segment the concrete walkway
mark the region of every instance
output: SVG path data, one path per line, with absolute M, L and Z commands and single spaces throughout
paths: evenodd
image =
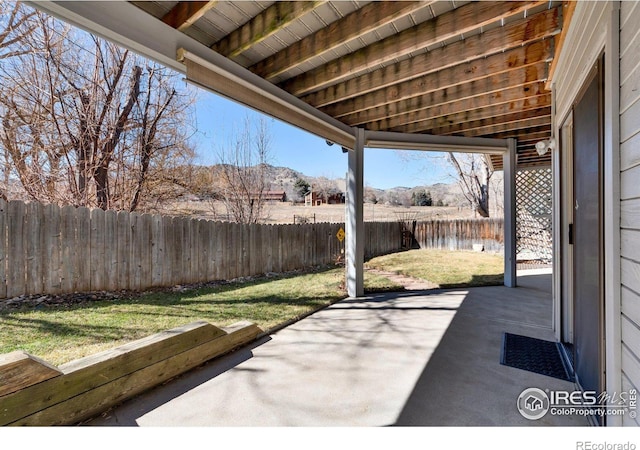
M 366 298 L 344 300 L 241 350 L 203 366 L 161 387 L 130 401 L 87 424 L 94 426 L 398 426 L 499 425 L 539 426 L 544 425 L 588 425 L 583 418 L 547 416 L 537 422 L 522 418 L 516 408 L 517 397 L 527 387 L 574 390 L 572 383 L 500 365 L 502 332 L 510 332 L 552 340 L 550 273 L 530 272 L 520 280 L 520 288 L 488 287 L 464 290 L 426 291 L 374 295 Z

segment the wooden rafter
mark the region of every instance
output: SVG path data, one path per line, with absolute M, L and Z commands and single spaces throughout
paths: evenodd
M 455 86 L 445 91 L 435 91 L 423 96 L 417 97 L 359 113 L 364 118 L 371 112 L 377 112 L 379 118 L 368 121 L 360 121 L 356 124 L 346 116 L 341 120 L 351 126 L 363 125 L 372 130 L 385 130 L 409 123 L 459 113 L 473 109 L 530 99 L 547 93 L 543 81 L 517 81 L 526 79 L 525 69 L 519 69 L 521 74 L 506 73 L 492 76 L 473 82 Z M 540 71 L 544 70 L 544 63 L 540 63 Z M 511 82 L 514 86 L 503 86 Z M 500 82 L 501 78 L 505 80 L 504 84 Z M 387 115 L 381 112 L 386 109 Z
M 524 168 L 547 167 L 551 166 L 551 154 L 547 153 L 546 155 L 540 156 L 534 151 L 525 153 L 519 152 L 517 154 L 517 161 L 518 159 L 517 167 L 520 169 Z M 493 169 L 498 171 L 503 170 L 503 163 L 502 156 L 494 155 L 489 155 Z
M 429 124 L 426 122 L 415 122 L 416 128 L 428 127 L 428 129 L 439 130 L 443 133 L 447 130 L 447 132 L 456 132 L 464 130 L 468 130 L 483 126 L 490 123 L 495 124 L 517 119 L 518 120 L 537 117 L 545 115 L 550 115 L 550 97 L 544 104 L 540 105 L 523 101 L 515 102 L 511 104 L 503 104 L 496 107 L 492 107 L 473 110 L 470 114 L 459 114 L 448 117 L 445 121 L 443 117 L 434 120 Z M 543 98 L 546 96 L 541 96 L 538 98 Z
M 430 110 L 437 109 L 436 114 L 451 114 L 456 111 L 456 104 L 466 109 L 470 102 L 480 106 L 503 101 L 511 101 L 520 99 L 528 95 L 536 95 L 544 91 L 544 85 L 537 80 L 530 80 L 531 74 L 545 72 L 546 62 L 539 62 L 535 68 L 528 70 L 529 66 L 521 67 L 509 72 L 505 72 L 440 90 L 432 91 L 422 95 L 342 116 L 340 120 L 351 126 L 366 124 L 379 123 L 382 128 L 390 128 L 404 123 L 403 116 L 417 112 L 424 111 L 424 118 L 430 117 Z
M 548 2 L 513 2 L 474 2 L 465 5 L 382 40 L 296 77 L 281 84 L 285 90 L 299 96 L 345 80 L 382 64 L 387 64 L 398 58 L 404 57 L 413 52 L 420 51 L 434 45 L 443 43 L 450 39 L 473 31 L 485 26 L 522 13 L 538 4 L 544 4 Z
M 281 74 L 299 66 L 313 58 L 324 55 L 342 45 L 378 28 L 388 25 L 394 21 L 412 13 L 419 9 L 428 7 L 433 1 L 393 1 L 389 2 L 373 2 L 336 21 L 308 36 L 294 43 L 285 49 L 253 65 L 250 70 L 266 79 L 270 80 Z
M 546 79 L 546 67 L 539 64 L 550 59 L 552 46 L 549 40 L 544 40 L 494 56 L 464 64 L 423 76 L 366 94 L 343 102 L 337 103 L 321 109 L 328 114 L 337 117 L 423 95 L 429 92 L 443 90 L 461 84 L 483 79 L 493 74 L 507 73 L 526 66 L 524 73 L 526 78 L 521 80 L 520 84 Z
M 400 61 L 310 94 L 303 97 L 304 101 L 317 107 L 321 107 L 357 96 L 418 77 L 453 67 L 463 63 L 493 56 L 493 60 L 507 60 L 499 55 L 511 49 L 521 47 L 542 39 L 551 37 L 559 32 L 558 7 L 537 14 L 525 20 L 520 20 L 511 24 L 491 30 L 425 53 L 421 53 L 411 58 Z
M 509 130 L 485 135 L 485 137 L 500 139 L 517 138 L 519 143 L 520 139 L 532 141 L 530 140 L 535 140 L 535 141 L 549 138 L 549 134 L 551 130 L 550 122 L 549 124 L 538 125 L 529 127 L 523 130 L 518 130 L 518 132 L 510 131 Z
M 474 137 L 478 136 L 487 137 L 491 135 L 503 133 L 513 133 L 511 137 L 516 137 L 525 130 L 538 126 L 550 126 L 551 118 L 550 116 L 540 116 L 532 118 L 528 118 L 517 121 L 510 121 L 506 123 L 500 123 L 488 125 L 486 127 L 476 128 L 472 130 L 466 130 L 463 132 L 459 132 L 451 133 L 451 135 L 462 135 L 470 137 Z
M 423 132 L 427 131 L 432 134 L 441 135 L 452 135 L 474 133 L 484 130 L 490 127 L 506 126 L 511 124 L 518 123 L 532 119 L 537 120 L 543 120 L 550 123 L 551 108 L 548 106 L 543 108 L 525 109 L 516 112 L 512 111 L 504 115 L 488 116 L 475 120 L 437 127 L 438 124 L 431 121 L 415 123 L 401 128 L 396 131 L 411 132 Z
M 409 130 L 415 129 L 419 131 L 426 129 L 432 129 L 448 127 L 489 118 L 494 119 L 523 111 L 538 110 L 541 108 L 548 108 L 551 104 L 551 94 L 545 93 L 540 95 L 527 97 L 527 98 L 495 104 L 491 103 L 487 106 L 481 107 L 475 106 L 474 102 L 457 102 L 460 103 L 467 103 L 467 108 L 452 114 L 438 114 L 436 111 L 442 108 L 433 108 L 430 112 L 429 117 L 423 118 L 420 113 L 408 114 L 407 123 L 386 128 L 393 131 L 397 128 L 402 127 Z M 477 100 L 481 100 L 480 96 Z
M 168 12 L 160 19 L 165 23 L 178 30 L 183 31 L 189 27 L 209 10 L 214 7 L 218 0 L 212 1 L 183 1 L 179 2 Z
M 212 49 L 225 56 L 232 58 L 237 56 L 244 52 L 254 45 L 273 35 L 284 28 L 291 23 L 324 3 L 320 1 L 277 1 L 246 23 L 223 38 L 211 46 Z

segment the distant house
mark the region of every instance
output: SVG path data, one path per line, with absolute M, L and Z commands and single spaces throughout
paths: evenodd
M 261 198 L 265 201 L 280 202 L 285 202 L 287 198 L 285 191 L 267 191 L 260 193 L 252 193 L 252 199 L 256 199 Z
M 319 206 L 325 204 L 345 204 L 345 193 L 336 193 L 332 194 L 324 195 L 320 193 L 311 191 L 305 195 L 305 206 Z

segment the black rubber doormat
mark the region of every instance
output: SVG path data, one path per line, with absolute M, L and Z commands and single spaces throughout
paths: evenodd
M 507 366 L 524 370 L 568 381 L 574 381 L 573 377 L 565 365 L 556 342 L 542 340 L 525 336 L 512 334 L 508 333 L 504 333 L 501 360 L 501 364 Z

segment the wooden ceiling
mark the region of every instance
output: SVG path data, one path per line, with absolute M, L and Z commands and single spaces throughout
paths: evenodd
M 503 1 L 499 2 L 421 1 L 254 2 L 250 1 L 131 2 L 149 14 L 204 44 L 343 123 L 372 130 L 474 137 L 518 138 L 518 163 L 520 167 L 550 165 L 550 155 L 539 156 L 535 150 L 535 142 L 551 137 L 551 93 L 546 86 L 563 20 L 563 3 L 548 1 Z M 495 169 L 502 168 L 501 157 L 491 157 Z

